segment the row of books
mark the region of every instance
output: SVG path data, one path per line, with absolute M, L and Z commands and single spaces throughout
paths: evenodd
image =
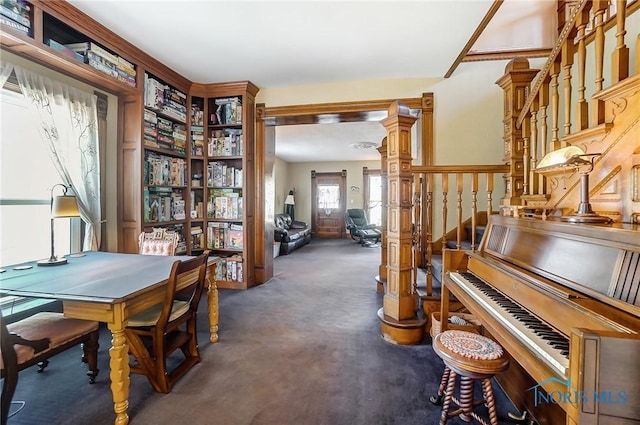
M 158 111 L 172 118 L 185 123 L 187 119 L 187 98 L 185 94 L 174 88 L 161 82 L 145 73 L 144 86 L 144 103 L 145 107 Z
M 187 134 L 186 125 L 181 123 L 177 123 L 165 118 L 158 116 L 153 110 L 145 109 L 144 116 L 144 141 L 146 146 L 168 149 L 181 154 L 185 154 L 185 147 L 187 139 Z
M 229 98 L 219 98 L 213 99 L 213 101 L 210 105 L 211 112 L 209 125 L 238 125 L 242 123 L 242 105 L 240 97 L 231 97 Z
M 213 132 L 208 141 L 208 157 L 223 156 L 243 156 L 243 137 L 241 129 L 224 129 L 222 130 L 217 130 Z
M 225 222 L 208 222 L 207 229 L 207 249 L 230 249 L 243 250 L 243 228 L 242 224 L 238 224 Z
M 243 198 L 236 192 L 225 194 L 216 194 L 215 192 L 223 189 L 214 189 L 214 195 L 209 198 L 207 205 L 207 218 L 228 219 L 237 220 L 243 218 Z
M 243 260 L 242 256 L 238 254 L 233 255 L 222 259 L 218 263 L 216 270 L 216 275 L 215 280 L 220 281 L 244 282 L 243 265 Z
M 82 60 L 90 66 L 108 75 L 133 87 L 136 87 L 136 80 L 137 72 L 133 64 L 119 55 L 114 54 L 92 41 L 87 41 L 83 42 L 69 43 L 62 45 L 67 49 L 82 57 Z
M 201 126 L 197 126 L 191 125 L 191 154 L 195 156 L 204 156 L 204 128 Z
M 14 29 L 26 34 L 29 34 L 31 29 L 31 5 L 25 1 L 19 0 L 3 0 L 0 4 L 0 23 Z
M 196 104 L 192 104 L 191 107 L 191 126 L 200 126 L 200 127 L 204 126 L 204 112 L 201 107 L 201 106 Z
M 180 192 L 167 191 L 162 188 L 154 188 L 144 187 L 144 194 L 143 206 L 144 214 L 144 221 L 147 223 L 183 220 L 185 219 L 185 202 Z
M 144 170 L 144 181 L 146 185 L 183 187 L 187 185 L 187 162 L 182 158 L 171 157 L 148 151 L 145 153 Z
M 207 167 L 207 183 L 208 187 L 242 187 L 243 183 L 242 172 L 242 168 L 237 168 L 222 161 L 216 161 L 214 162 L 210 162 Z

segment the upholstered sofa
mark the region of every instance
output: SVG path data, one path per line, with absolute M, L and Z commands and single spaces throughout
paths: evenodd
M 300 221 L 292 220 L 288 214 L 275 214 L 275 222 L 274 237 L 276 242 L 280 242 L 280 255 L 287 255 L 300 247 L 310 242 L 311 238 L 311 229 L 308 224 Z

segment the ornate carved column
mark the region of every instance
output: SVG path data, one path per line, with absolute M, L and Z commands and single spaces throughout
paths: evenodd
M 523 190 L 525 177 L 524 156 L 524 140 L 521 129 L 516 128 L 517 119 L 524 105 L 527 91 L 538 70 L 530 68 L 527 58 L 515 58 L 509 62 L 505 68 L 505 73 L 496 83 L 504 90 L 504 101 L 503 134 L 504 148 L 503 161 L 510 166 L 509 173 L 504 176 L 505 184 L 505 195 L 501 202 L 503 207 L 518 206 L 522 205 L 521 197 Z
M 381 323 L 381 334 L 386 340 L 400 344 L 416 344 L 422 341 L 425 320 L 417 317 L 417 295 L 412 290 L 412 234 L 411 230 L 412 216 L 412 188 L 413 176 L 411 172 L 411 128 L 417 118 L 411 116 L 408 107 L 397 101 L 389 106 L 388 117 L 380 122 L 387 128 L 387 247 L 387 283 L 383 300 L 383 307 L 378 313 Z
M 382 234 L 381 239 L 381 262 L 379 268 L 379 273 L 376 277 L 377 285 L 377 291 L 382 292 L 387 281 L 387 209 L 388 205 L 387 198 L 387 138 L 383 138 L 381 146 L 377 149 L 381 156 L 381 195 L 382 197 L 381 226 L 380 230 Z

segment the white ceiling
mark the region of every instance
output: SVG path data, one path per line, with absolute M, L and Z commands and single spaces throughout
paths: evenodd
M 492 5 L 493 0 L 460 0 L 366 1 L 292 0 L 286 1 L 176 0 L 68 0 L 71 4 L 141 49 L 192 81 L 203 83 L 249 80 L 261 88 L 270 88 L 334 82 L 402 78 L 442 78 L 452 65 Z M 378 122 L 362 123 L 316 124 L 276 127 L 276 155 L 289 162 L 378 159 L 377 151 L 348 149 L 353 158 L 345 158 L 345 145 L 367 141 L 379 143 L 386 133 Z M 529 48 L 552 47 L 555 31 L 555 0 L 506 0 L 471 50 L 481 52 Z M 391 55 L 402 59 L 403 66 L 399 67 L 396 61 L 387 59 Z

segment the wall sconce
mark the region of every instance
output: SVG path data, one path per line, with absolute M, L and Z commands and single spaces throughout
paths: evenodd
M 560 217 L 559 220 L 575 223 L 611 223 L 613 220 L 607 217 L 596 214 L 593 210 L 589 201 L 589 173 L 593 170 L 595 157 L 601 155 L 600 153 L 592 154 L 587 154 L 579 148 L 575 146 L 569 146 L 549 153 L 544 157 L 536 167 L 535 171 L 546 176 L 573 171 L 580 173 L 580 202 L 576 212 L 570 215 Z
M 294 207 L 295 203 L 294 198 L 294 194 L 293 190 L 290 190 L 288 195 L 286 197 L 284 202 L 285 206 L 285 214 L 289 215 L 293 221 L 294 219 Z
M 63 184 L 56 184 L 51 189 L 51 201 L 50 205 L 51 211 L 50 225 L 51 233 L 51 256 L 47 259 L 38 261 L 37 266 L 56 266 L 68 263 L 65 257 L 57 258 L 54 252 L 54 218 L 64 218 L 79 217 L 80 213 L 78 208 L 76 196 L 72 195 L 67 195 L 67 191 L 70 187 Z M 63 187 L 63 196 L 53 196 L 54 189 L 59 186 Z

